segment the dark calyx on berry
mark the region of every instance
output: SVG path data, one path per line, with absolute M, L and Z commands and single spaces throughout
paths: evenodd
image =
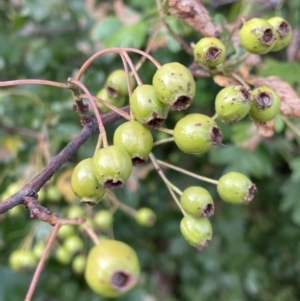
M 214 215 L 214 205 L 212 204 L 208 204 L 204 207 L 203 211 L 203 215 L 204 217 L 208 217 Z
M 211 141 L 214 146 L 218 146 L 222 144 L 223 136 L 219 127 L 217 126 L 213 126 L 211 129 L 211 134 L 210 132 L 211 140 Z
M 111 280 L 111 285 L 116 289 L 121 291 L 125 290 L 129 287 L 131 286 L 132 280 L 133 282 L 135 277 L 131 276 L 133 275 L 128 275 L 128 274 L 121 271 L 120 271 L 113 273 Z
M 115 88 L 108 86 L 106 88 L 108 96 L 113 98 L 117 98 L 118 96 L 118 92 Z
M 219 48 L 214 46 L 212 46 L 206 51 L 205 56 L 205 58 L 213 62 L 217 60 L 220 56 L 222 52 L 222 49 Z
M 287 22 L 283 21 L 282 21 L 279 26 L 278 29 L 278 33 L 279 31 L 280 38 L 282 38 L 290 33 L 291 29 L 290 25 Z
M 210 240 L 206 239 L 208 240 L 206 240 L 203 242 L 197 245 L 192 245 L 199 251 L 201 251 L 203 249 L 209 244 Z
M 252 184 L 249 189 L 247 194 L 244 197 L 245 204 L 246 204 L 250 203 L 253 199 L 255 195 L 257 192 L 257 188 L 255 184 Z
M 157 118 L 157 113 L 153 112 L 152 117 L 153 115 L 153 119 L 149 120 L 146 124 L 148 126 L 152 128 L 157 128 L 161 127 L 165 120 L 164 118 Z
M 264 91 L 257 93 L 256 97 L 255 98 L 258 108 L 259 106 L 262 110 L 263 109 L 267 107 L 270 107 L 272 104 L 272 94 Z
M 172 107 L 174 110 L 178 110 L 179 111 L 184 110 L 188 107 L 189 107 L 193 99 L 191 99 L 193 98 L 185 95 L 182 96 L 178 97 L 178 98 L 174 103 L 172 106 Z
M 268 28 L 264 30 L 263 33 L 262 37 L 259 38 L 259 39 L 263 44 L 267 45 L 271 45 L 275 38 L 273 30 L 270 28 Z
M 142 165 L 148 161 L 148 156 L 144 158 L 136 157 L 132 158 L 132 162 L 133 166 L 138 166 Z
M 109 179 L 105 181 L 103 187 L 104 185 L 104 187 L 109 189 L 120 188 L 124 187 L 124 182 L 120 180 L 114 179 Z

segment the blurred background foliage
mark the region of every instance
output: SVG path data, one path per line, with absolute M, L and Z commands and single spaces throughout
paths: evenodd
M 158 158 L 199 174 L 216 179 L 226 172 L 234 170 L 244 173 L 256 183 L 259 192 L 249 206 L 235 206 L 223 203 L 219 198 L 213 185 L 203 183 L 174 171 L 166 170 L 167 177 L 182 190 L 191 185 L 201 185 L 210 191 L 215 201 L 215 215 L 211 218 L 214 234 L 209 246 L 199 253 L 182 238 L 179 229 L 181 216 L 159 175 L 147 166 L 136 169 L 126 188 L 115 192 L 121 201 L 135 208 L 148 205 L 157 213 L 157 222 L 153 228 L 140 228 L 131 217 L 119 209 L 114 215 L 113 233 L 115 238 L 130 244 L 137 252 L 141 262 L 142 272 L 139 284 L 129 293 L 114 300 L 131 301 L 212 301 L 300 301 L 300 181 L 299 138 L 279 117 L 276 121 L 276 134 L 269 139 L 261 138 L 252 149 L 241 146 L 250 137 L 244 132 L 252 122 L 250 118 L 231 126 L 218 122 L 224 135 L 224 146 L 205 155 L 193 156 L 180 153 L 174 143 L 156 147 L 153 152 Z M 109 1 L 83 0 L 35 0 L 17 1 L 2 0 L 0 4 L 0 80 L 36 78 L 65 82 L 75 73 L 89 56 L 104 47 L 134 47 L 145 49 L 148 40 L 157 28 L 159 16 L 155 1 L 145 0 Z M 70 91 L 41 85 L 26 85 L 0 88 L 0 194 L 7 197 L 38 173 L 81 129 L 78 115 L 71 110 L 72 98 Z M 51 226 L 30 219 L 27 210 L 20 206 L 0 216 L 0 301 L 23 300 L 34 270 L 13 271 L 9 264 L 9 254 L 21 246 L 29 248 L 37 241 L 47 237 Z M 33 300 L 96 301 L 107 300 L 95 294 L 87 287 L 82 275 L 75 274 L 70 264 L 61 264 L 53 252 L 42 273 Z M 215 1 L 203 1 L 215 22 L 233 22 L 240 14 L 255 13 L 266 18 L 276 15 L 286 17 L 293 29 L 299 28 L 300 9 L 298 0 L 280 1 L 268 10 L 261 9 L 271 1 Z M 56 187 L 60 175 L 81 160 L 93 155 L 97 139 L 96 134 L 80 148 L 47 185 L 44 205 L 64 216 L 73 205 L 79 205 L 78 201 L 69 202 L 66 185 L 51 193 L 51 187 Z M 277 75 L 292 85 L 300 93 L 300 61 L 287 61 L 286 49 L 276 53 L 263 56 L 262 61 L 251 73 L 263 76 Z M 197 82 L 197 92 L 193 105 L 185 112 L 172 112 L 165 125 L 170 128 L 185 114 L 195 111 L 214 116 L 214 98 L 220 89 L 211 78 L 199 78 Z M 176 61 L 189 66 L 193 61 L 165 26 L 157 34 L 156 48 L 150 53 L 162 63 Z M 97 59 L 82 78 L 85 84 L 94 95 L 102 88 L 106 77 L 113 70 L 122 67 L 120 58 L 112 54 Z M 180 35 L 189 43 L 198 41 L 202 36 L 176 17 L 167 15 L 166 21 L 174 32 Z M 147 60 L 139 71 L 144 83 L 150 83 L 155 70 Z M 113 131 L 121 121 L 108 126 L 108 135 L 111 142 Z M 91 247 L 91 243 L 77 228 L 77 233 L 84 238 L 86 250 Z M 99 203 L 92 212 L 105 208 L 106 203 Z M 165 136 L 161 133 L 153 133 L 156 140 Z M 136 55 L 131 55 L 135 63 L 140 58 Z M 91 216 L 91 210 L 86 209 L 85 216 Z M 103 235 L 111 235 L 113 231 L 103 231 Z M 299 127 L 299 120 L 292 120 L 294 125 Z

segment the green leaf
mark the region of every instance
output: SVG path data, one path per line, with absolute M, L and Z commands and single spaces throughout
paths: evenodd
M 138 22 L 136 23 L 131 25 L 125 26 L 120 29 L 114 34 L 105 40 L 103 42 L 105 47 L 128 47 L 141 48 L 146 40 L 147 30 L 146 24 L 143 22 Z
M 112 17 L 107 17 L 105 18 L 93 28 L 91 35 L 92 40 L 97 41 L 99 41 L 105 43 L 106 40 L 113 35 L 119 30 L 122 28 L 122 24 L 118 18 L 114 16 Z

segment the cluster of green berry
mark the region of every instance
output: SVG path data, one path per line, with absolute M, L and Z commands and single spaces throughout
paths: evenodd
M 243 25 L 239 32 L 240 44 L 244 49 L 250 53 L 257 54 L 264 54 L 271 51 L 278 51 L 284 48 L 290 43 L 292 36 L 292 31 L 291 27 L 287 21 L 280 17 L 274 17 L 267 20 L 257 18 L 253 18 L 243 24 Z M 226 55 L 226 49 L 224 44 L 218 38 L 212 37 L 206 37 L 201 39 L 198 43 L 194 45 L 194 61 L 209 67 L 216 67 L 224 62 Z
M 246 50 L 251 53 L 258 54 L 264 54 L 271 51 L 278 51 L 282 49 L 288 45 L 291 40 L 292 36 L 292 32 L 291 27 L 287 21 L 280 17 L 273 17 L 267 20 L 259 18 L 254 18 L 244 23 L 239 33 L 241 46 Z

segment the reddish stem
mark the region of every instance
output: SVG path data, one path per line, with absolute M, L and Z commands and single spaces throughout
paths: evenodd
M 69 85 L 67 84 L 53 81 L 37 79 L 23 79 L 19 80 L 5 81 L 0 81 L 0 87 L 10 86 L 17 85 L 36 84 L 53 86 L 61 88 L 69 88 Z

